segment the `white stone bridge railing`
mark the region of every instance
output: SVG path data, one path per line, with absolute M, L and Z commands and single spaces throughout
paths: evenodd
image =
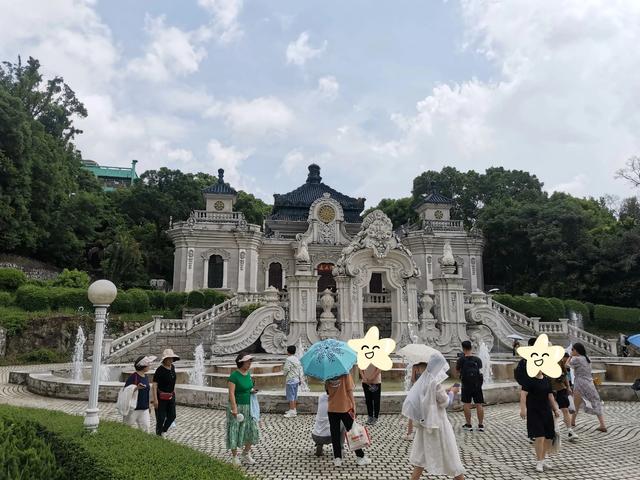
M 538 327 L 539 319 L 535 318 L 530 318 L 494 300 L 490 297 L 487 297 L 487 302 L 490 307 L 495 310 L 508 320 L 517 325 L 532 333 L 537 333 Z

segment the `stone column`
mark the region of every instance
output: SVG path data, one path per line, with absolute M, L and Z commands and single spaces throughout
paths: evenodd
M 186 265 L 186 280 L 185 291 L 189 292 L 193 290 L 194 276 L 194 271 L 195 253 L 193 248 L 188 248 L 187 252 Z
M 298 344 L 301 340 L 305 347 L 319 341 L 319 338 L 316 331 L 317 327 L 316 308 L 317 304 L 317 290 L 318 276 L 308 269 L 300 269 L 293 275 L 287 276 L 287 283 L 289 298 L 289 333 L 287 339 L 287 345 Z
M 205 289 L 209 288 L 208 281 L 208 273 L 209 261 L 209 257 L 205 257 L 207 258 L 204 258 L 203 267 L 203 288 Z
M 249 292 L 257 292 L 258 290 L 257 284 L 258 280 L 258 254 L 257 247 L 253 248 L 250 248 L 248 252 L 248 258 L 249 278 Z M 269 284 L 265 284 L 265 288 L 267 288 Z
M 237 292 L 245 292 L 246 262 L 246 249 L 239 249 L 238 270 L 238 280 L 237 284 L 238 284 Z
M 444 353 L 449 353 L 460 349 L 460 343 L 465 340 L 469 340 L 466 329 L 467 325 L 464 310 L 464 280 L 461 273 L 454 274 L 449 267 L 443 264 L 443 272 L 440 278 L 433 278 L 434 290 L 440 309 L 440 316 L 439 320 L 440 332 L 440 337 L 437 342 L 437 347 Z
M 340 331 L 341 329 L 340 339 L 343 340 L 352 338 L 352 313 L 351 296 L 350 292 L 352 279 L 347 276 L 335 276 L 338 303 L 338 320 L 340 323 Z

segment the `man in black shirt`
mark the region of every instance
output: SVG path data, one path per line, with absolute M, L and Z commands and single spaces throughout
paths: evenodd
M 478 431 L 484 432 L 484 408 L 483 410 L 484 399 L 482 390 L 483 378 L 481 373 L 482 365 L 482 361 L 477 357 L 472 355 L 472 345 L 470 341 L 462 341 L 463 356 L 459 357 L 456 364 L 456 371 L 460 376 L 462 385 L 461 394 L 461 400 L 463 403 L 464 414 L 466 423 L 462 428 L 466 431 L 472 431 L 473 427 L 471 423 L 471 402 L 475 402 L 478 421 Z
M 156 400 L 156 434 L 160 436 L 164 433 L 166 433 L 176 417 L 175 389 L 176 377 L 175 367 L 173 365 L 174 361 L 179 360 L 179 356 L 175 355 L 172 349 L 166 349 L 163 353 L 160 366 L 155 370 L 153 381 L 153 394 Z

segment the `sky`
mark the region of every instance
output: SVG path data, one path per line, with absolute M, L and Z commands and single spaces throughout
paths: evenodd
M 410 196 L 413 178 L 424 171 L 450 165 L 464 171 L 495 166 L 530 171 L 539 177 L 548 192 L 563 191 L 579 196 L 629 196 L 636 193 L 614 174 L 631 156 L 640 154 L 640 0 L 401 0 L 387 1 L 339 0 L 0 0 L 0 60 L 11 61 L 32 56 L 40 60 L 45 76 L 61 75 L 87 107 L 88 117 L 75 122 L 85 132 L 75 140 L 84 157 L 110 166 L 127 166 L 137 158 L 139 172 L 164 166 L 191 172 L 214 173 L 222 167 L 230 184 L 272 203 L 274 193 L 285 193 L 305 182 L 309 163 L 321 165 L 323 181 L 347 195 L 366 198 L 368 208 L 382 199 Z

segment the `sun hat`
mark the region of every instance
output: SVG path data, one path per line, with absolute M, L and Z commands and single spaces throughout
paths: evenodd
M 150 366 L 152 362 L 156 360 L 157 356 L 142 356 L 138 357 L 134 363 L 134 368 L 136 368 L 136 370 L 146 367 Z
M 176 361 L 180 360 L 180 357 L 175 354 L 172 349 L 169 348 L 164 350 L 160 361 L 162 362 L 167 358 L 173 358 L 175 362 Z
M 249 354 L 245 355 L 237 361 L 237 362 L 241 363 L 253 359 L 253 356 Z

